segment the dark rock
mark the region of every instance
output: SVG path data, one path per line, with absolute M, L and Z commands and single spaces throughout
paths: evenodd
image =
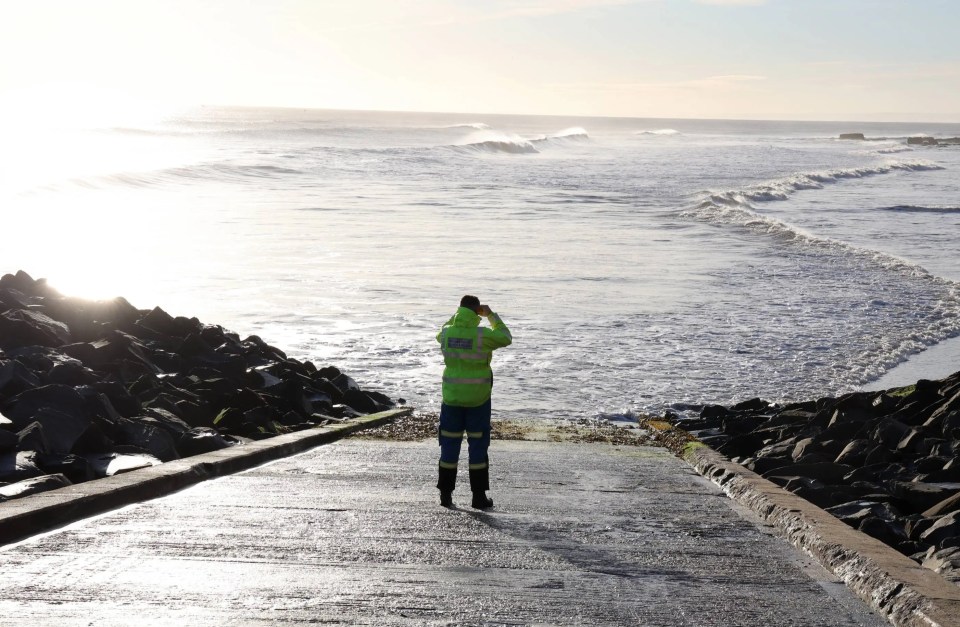
M 33 424 L 41 425 L 46 445 L 42 452 L 57 454 L 66 454 L 72 451 L 77 441 L 91 425 L 91 421 L 83 415 L 73 415 L 49 408 L 41 408 L 33 417 Z M 40 451 L 42 449 L 31 449 Z M 25 450 L 21 445 L 21 450 Z
M 920 536 L 936 522 L 936 518 L 921 516 L 913 517 L 906 521 L 905 526 L 905 531 L 910 539 L 915 541 L 919 541 Z
M 0 496 L 4 499 L 13 499 L 31 495 L 72 485 L 71 481 L 62 474 L 50 474 L 24 480 L 0 487 Z
M 808 501 L 820 507 L 828 507 L 836 504 L 833 498 L 832 490 L 827 486 L 815 480 L 802 477 L 800 481 L 795 480 L 788 483 L 787 489 Z
M 845 481 L 852 483 L 863 481 L 866 482 L 884 482 L 892 480 L 904 480 L 906 477 L 906 470 L 902 465 L 895 463 L 879 463 L 875 464 L 869 464 L 851 471 L 849 474 L 844 477 Z
M 717 449 L 718 452 L 729 457 L 742 457 L 754 454 L 758 450 L 763 447 L 763 441 L 758 435 L 747 433 L 745 434 L 735 435 Z
M 739 435 L 749 433 L 753 431 L 769 418 L 768 416 L 752 414 L 728 414 L 721 420 L 721 427 L 724 433 L 731 435 Z
M 838 484 L 828 487 L 832 501 L 831 505 L 847 503 L 859 500 L 871 500 L 877 502 L 888 503 L 891 499 L 889 495 L 883 494 L 880 490 L 842 484 Z
M 142 406 L 138 399 L 131 394 L 123 385 L 117 382 L 98 382 L 91 385 L 93 389 L 107 397 L 110 403 L 121 416 L 127 418 L 136 416 L 142 414 Z
M 895 449 L 900 442 L 910 429 L 907 425 L 891 418 L 883 418 L 871 432 L 869 437 L 874 441 L 884 445 L 887 449 Z
M 762 475 L 779 468 L 792 464 L 792 462 L 789 458 L 771 457 L 765 457 L 761 458 L 757 458 L 744 465 L 758 474 Z
M 938 146 L 938 140 L 932 137 L 924 136 L 916 136 L 914 137 L 907 137 L 907 145 Z
M 64 384 L 72 387 L 93 384 L 99 381 L 99 377 L 96 373 L 82 365 L 79 361 L 54 365 L 47 377 L 47 382 L 57 384 Z
M 99 478 L 112 476 L 135 470 L 160 464 L 160 460 L 149 455 L 142 454 L 130 455 L 115 453 L 86 455 L 86 457 L 95 475 Z
M 344 418 L 356 418 L 364 415 L 345 405 L 333 405 L 330 410 L 335 417 Z
M 888 415 L 888 418 L 905 424 L 908 426 L 918 427 L 924 424 L 939 407 L 942 403 L 942 399 L 935 393 L 919 392 L 924 395 L 914 402 L 906 403 L 894 412 Z
M 349 388 L 345 391 L 343 399 L 344 403 L 352 408 L 364 414 L 368 414 L 375 413 L 381 410 L 380 405 L 365 393 L 358 389 Z
M 5 453 L 14 450 L 16 447 L 19 439 L 16 433 L 0 428 L 0 453 Z
M 917 472 L 924 474 L 930 474 L 942 470 L 946 464 L 950 461 L 949 458 L 937 456 L 930 456 L 919 459 L 915 463 Z
M 33 292 L 36 286 L 37 281 L 33 279 L 30 275 L 22 270 L 18 270 L 15 275 L 5 274 L 0 278 L 0 288 L 12 289 L 22 292 Z
M 919 453 L 923 444 L 924 438 L 920 431 L 913 429 L 909 429 L 896 446 L 897 453 L 905 454 Z
M 41 380 L 20 362 L 15 360 L 0 360 L 0 394 L 9 397 L 14 396 L 29 389 L 41 386 Z
M 955 512 L 960 510 L 960 491 L 959 491 L 933 505 L 923 512 L 923 516 L 931 518 Z
M 8 288 L 0 288 L 0 312 L 10 309 L 27 309 L 30 305 L 30 299 L 23 293 L 17 290 Z
M 827 512 L 853 527 L 857 529 L 863 521 L 869 518 L 878 518 L 884 520 L 894 520 L 900 517 L 900 513 L 888 504 L 870 500 L 857 500 L 826 508 Z
M 273 423 L 279 422 L 281 416 L 279 411 L 273 405 L 264 405 L 266 406 L 257 407 L 247 411 L 242 414 L 242 423 L 246 425 L 254 430 L 267 431 L 274 429 Z
M 365 390 L 365 394 L 380 406 L 381 411 L 394 407 L 396 405 L 390 397 L 380 392 L 375 391 Z
M 770 403 L 759 398 L 754 398 L 735 404 L 731 409 L 736 412 L 757 412 L 766 410 L 770 407 Z
M 902 397 L 899 407 L 904 408 L 914 404 L 918 407 L 926 407 L 939 400 L 940 397 L 937 385 L 930 381 L 926 380 L 919 380 L 912 386 L 908 386 L 914 389 Z
M 836 463 L 848 465 L 854 467 L 863 465 L 869 451 L 874 446 L 869 440 L 863 439 L 857 439 L 848 443 L 838 455 L 835 459 Z
M 244 340 L 218 326 L 204 325 L 196 318 L 172 317 L 160 308 L 140 311 L 123 299 L 93 302 L 62 296 L 45 283 L 22 273 L 0 277 L 0 447 L 6 454 L 6 474 L 62 474 L 80 483 L 94 472 L 101 477 L 135 466 L 221 448 L 239 442 L 228 433 L 246 433 L 252 440 L 314 426 L 320 414 L 346 418 L 391 407 L 394 402 L 384 394 L 361 390 L 355 381 L 338 369 L 297 361 L 254 335 Z M 11 452 L 18 445 L 30 447 L 39 468 L 29 469 L 29 458 Z M 763 408 L 765 403 L 741 404 L 742 410 Z M 207 428 L 215 422 L 221 432 Z
M 293 411 L 289 411 L 282 416 L 281 416 L 278 422 L 282 425 L 293 428 L 302 428 L 305 426 L 303 425 L 310 426 L 312 425 L 305 423 L 304 418 L 301 414 Z
M 771 417 L 762 424 L 759 428 L 769 429 L 776 427 L 789 427 L 802 428 L 812 423 L 816 419 L 816 414 L 799 410 L 785 410 Z
M 181 457 L 186 457 L 214 451 L 229 447 L 233 444 L 213 428 L 196 427 L 180 435 L 176 443 L 176 447 Z
M 932 526 L 920 535 L 920 540 L 942 548 L 942 543 L 947 540 L 960 536 L 960 512 L 954 511 L 937 519 Z
M 164 336 L 178 336 L 179 333 L 184 330 L 183 326 L 177 323 L 173 317 L 159 307 L 156 307 L 141 318 L 136 323 L 138 327 L 144 328 Z
M 85 415 L 86 403 L 74 388 L 66 385 L 52 384 L 27 390 L 12 398 L 4 410 L 5 415 L 19 425 L 23 425 L 33 420 L 33 416 L 43 409 L 51 409 L 70 415 Z
M 895 455 L 885 447 L 881 445 L 874 445 L 867 453 L 863 463 L 866 466 L 875 466 L 879 464 L 887 464 L 896 459 Z
M 767 445 L 758 451 L 756 457 L 761 458 L 767 457 L 791 459 L 790 456 L 796 444 L 796 438 L 787 438 L 787 439 Z
M 81 483 L 95 478 L 94 472 L 86 458 L 78 455 L 38 454 L 35 459 L 37 466 L 47 474 L 63 474 L 73 483 Z
M 329 379 L 331 383 L 332 383 L 344 393 L 348 390 L 359 390 L 359 387 L 355 381 L 350 377 L 342 373 L 334 378 Z
M 0 454 L 0 482 L 5 483 L 15 482 L 39 476 L 44 474 L 35 463 L 36 453 L 25 451 Z
M 145 410 L 145 415 L 139 417 L 140 421 L 157 426 L 165 430 L 176 439 L 182 434 L 192 428 L 188 424 L 174 414 L 162 408 L 150 408 Z
M 878 416 L 885 416 L 896 410 L 898 404 L 897 399 L 884 392 L 878 395 L 871 404 L 872 406 L 873 413 Z
M 48 444 L 44 434 L 44 428 L 37 422 L 32 422 L 22 429 L 17 434 L 17 449 L 24 451 L 34 451 L 40 453 L 49 453 Z
M 843 446 L 843 443 L 835 440 L 821 440 L 818 436 L 804 438 L 798 441 L 791 454 L 792 459 L 796 462 L 801 463 L 812 463 L 815 457 L 817 462 L 833 462 Z
M 894 546 L 907 539 L 904 527 L 896 521 L 883 519 L 878 517 L 868 517 L 860 523 L 858 529 L 862 532 L 875 538 L 886 544 Z
M 893 481 L 889 484 L 891 494 L 906 505 L 905 510 L 912 512 L 922 512 L 929 509 L 952 495 L 960 493 L 957 489 L 948 489 L 939 485 L 916 482 Z
M 815 479 L 826 484 L 834 484 L 842 482 L 845 476 L 851 472 L 852 468 L 846 465 L 829 462 L 825 463 L 799 464 L 793 464 L 779 468 L 771 472 L 781 475 L 789 475 L 800 476 Z
M 845 140 L 865 140 L 865 137 L 863 133 L 841 133 L 838 139 Z
M 174 460 L 179 458 L 174 439 L 168 432 L 161 427 L 150 424 L 149 421 L 142 421 L 135 419 L 124 419 L 115 433 L 114 439 L 117 444 L 137 446 L 163 462 Z
M 947 579 L 957 583 L 960 579 L 957 575 L 960 573 L 960 548 L 956 547 L 952 547 L 938 550 L 934 546 L 927 553 L 920 558 L 922 566 L 944 576 Z
M 92 424 L 75 442 L 71 452 L 78 455 L 97 454 L 104 453 L 110 451 L 114 445 L 113 441 L 111 440 L 100 426 L 96 424 Z
M 817 441 L 832 441 L 834 448 L 833 453 L 837 456 L 847 444 L 854 440 L 865 438 L 864 430 L 866 426 L 862 423 L 850 422 L 840 422 L 828 426 L 816 437 Z
M 0 315 L 0 347 L 7 349 L 17 347 L 36 345 L 52 347 L 56 347 L 71 342 L 70 332 L 67 326 L 37 311 L 27 309 L 7 310 Z
M 65 298 L 60 300 L 48 299 L 44 304 L 44 312 L 51 317 L 66 324 L 77 341 L 87 341 L 94 339 L 109 329 L 129 329 L 142 314 L 123 297 L 99 301 L 89 301 L 77 298 Z

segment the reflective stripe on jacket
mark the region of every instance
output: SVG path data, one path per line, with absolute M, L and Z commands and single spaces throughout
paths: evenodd
M 486 402 L 490 397 L 492 385 L 492 372 L 490 365 L 493 350 L 512 344 L 512 338 L 509 330 L 496 314 L 490 313 L 490 328 L 479 326 L 481 318 L 472 309 L 460 307 L 455 314 L 442 328 L 436 338 L 441 345 L 445 366 L 443 374 L 442 396 L 444 404 L 467 407 L 476 407 Z

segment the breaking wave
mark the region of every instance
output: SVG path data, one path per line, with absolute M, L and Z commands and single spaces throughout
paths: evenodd
M 915 213 L 960 213 L 960 207 L 952 206 L 926 206 L 904 205 L 893 205 L 895 206 L 882 207 L 878 210 L 892 212 Z
M 928 162 L 896 162 L 878 166 L 846 169 L 836 169 L 811 173 L 801 173 L 766 183 L 759 184 L 743 190 L 726 192 L 712 195 L 718 204 L 727 204 L 748 201 L 760 202 L 786 200 L 791 194 L 801 190 L 821 189 L 826 185 L 834 184 L 847 179 L 856 179 L 885 174 L 897 171 L 919 171 L 940 170 L 944 167 Z
M 563 139 L 584 140 L 589 139 L 589 135 L 586 130 L 581 127 L 570 127 L 547 137 L 548 140 L 553 139 Z
M 674 129 L 668 128 L 663 129 L 651 130 L 645 130 L 637 131 L 633 134 L 641 136 L 670 136 L 683 135 L 680 131 Z
M 477 152 L 517 154 L 531 154 L 539 152 L 532 142 L 517 135 L 513 134 L 486 132 L 480 132 L 469 137 L 462 143 L 452 147 L 461 151 Z
M 587 131 L 579 127 L 573 127 L 548 135 L 542 135 L 531 138 L 525 138 L 515 134 L 487 131 L 481 131 L 471 134 L 463 142 L 452 147 L 460 151 L 516 154 L 532 154 L 541 152 L 540 148 L 553 144 L 561 144 L 571 142 L 585 141 L 589 139 Z
M 819 184 L 900 170 L 917 171 L 943 169 L 930 164 L 902 163 L 855 170 L 839 170 L 826 173 L 802 174 L 739 191 L 709 194 L 695 206 L 683 211 L 680 215 L 711 223 L 729 226 L 776 239 L 782 247 L 799 247 L 805 257 L 827 259 L 827 266 L 852 267 L 863 273 L 870 274 L 869 267 L 875 269 L 873 282 L 882 286 L 884 292 L 902 290 L 907 302 L 926 303 L 923 315 L 916 314 L 922 323 L 909 326 L 902 333 L 884 332 L 884 338 L 879 344 L 861 352 L 844 367 L 850 369 L 842 377 L 849 377 L 848 385 L 859 385 L 878 377 L 890 368 L 919 352 L 946 339 L 960 335 L 960 283 L 934 275 L 920 265 L 893 255 L 828 237 L 816 235 L 780 220 L 759 213 L 750 201 L 784 200 L 791 191 L 804 188 L 808 182 Z M 900 205 L 880 209 L 890 211 L 907 211 L 960 212 L 960 207 L 924 207 Z M 862 304 L 866 310 L 882 311 L 888 308 L 888 303 L 881 299 L 874 299 Z
M 877 154 L 893 154 L 905 152 L 911 152 L 915 150 L 911 147 L 905 146 L 895 146 L 893 147 L 883 148 L 873 151 Z
M 479 122 L 473 123 L 463 123 L 448 125 L 440 128 L 448 129 L 469 128 L 477 130 L 487 130 L 491 129 L 491 126 L 485 123 Z
M 891 255 L 857 247 L 847 243 L 811 234 L 798 227 L 758 213 L 750 203 L 785 200 L 796 191 L 810 189 L 822 189 L 824 185 L 837 183 L 843 180 L 885 174 L 897 171 L 918 171 L 943 170 L 941 166 L 926 162 L 897 162 L 879 166 L 849 169 L 839 169 L 813 173 L 801 173 L 773 181 L 752 186 L 744 190 L 710 193 L 694 207 L 684 211 L 681 215 L 715 223 L 729 224 L 742 227 L 754 232 L 776 237 L 785 241 L 813 247 L 840 250 L 870 257 L 873 261 L 884 267 L 914 275 L 930 276 L 928 272 L 920 266 Z M 885 209 L 890 211 L 931 210 L 937 209 L 902 206 Z M 957 209 L 948 207 L 940 210 L 946 212 Z

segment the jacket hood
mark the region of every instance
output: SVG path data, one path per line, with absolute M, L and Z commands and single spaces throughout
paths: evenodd
M 452 326 L 463 327 L 475 327 L 479 325 L 481 317 L 468 307 L 459 307 L 453 318 Z

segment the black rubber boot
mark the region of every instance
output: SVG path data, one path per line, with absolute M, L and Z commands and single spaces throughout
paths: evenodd
M 457 471 L 455 468 L 449 468 L 439 467 L 438 482 L 437 487 L 440 491 L 440 504 L 445 507 L 450 507 L 453 505 L 452 498 L 452 492 L 454 491 L 456 483 Z
M 489 509 L 493 507 L 493 500 L 487 497 L 484 492 L 473 492 L 472 504 L 472 508 L 484 510 Z
M 488 498 L 485 493 L 489 488 L 489 467 L 481 469 L 471 469 L 469 472 L 471 488 L 473 494 L 472 507 L 478 509 L 488 509 L 494 506 L 492 499 Z

